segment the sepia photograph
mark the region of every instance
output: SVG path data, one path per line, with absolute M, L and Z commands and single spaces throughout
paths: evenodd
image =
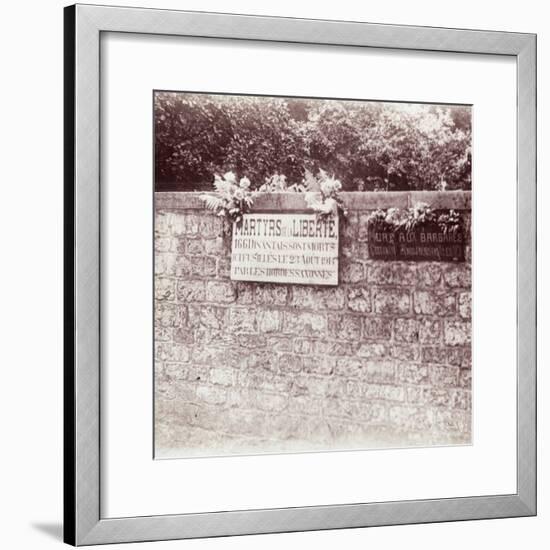
M 389 102 L 351 99 L 255 96 L 154 90 L 153 95 L 154 167 L 154 458 L 173 458 L 442 446 L 472 444 L 471 276 L 472 106 L 464 105 Z

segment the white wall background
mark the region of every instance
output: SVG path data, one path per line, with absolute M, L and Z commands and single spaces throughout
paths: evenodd
M 1 199 L 0 232 L 3 253 L 0 274 L 0 359 L 3 370 L 0 399 L 2 444 L 0 479 L 0 545 L 12 549 L 52 548 L 61 545 L 62 489 L 62 8 L 65 2 L 29 0 L 5 5 L 2 11 L 1 55 L 0 148 Z M 548 110 L 544 100 L 549 86 L 550 22 L 540 1 L 485 3 L 473 0 L 450 3 L 426 0 L 392 0 L 368 3 L 351 0 L 304 2 L 289 0 L 264 0 L 261 4 L 252 0 L 142 1 L 141 5 L 152 7 L 365 21 L 371 22 L 504 30 L 538 33 L 539 96 L 539 517 L 531 518 L 231 538 L 196 541 L 155 543 L 155 548 L 187 548 L 206 549 L 303 547 L 394 548 L 402 544 L 411 549 L 455 549 L 486 544 L 503 550 L 521 547 L 546 548 L 545 538 L 550 538 L 550 489 L 544 465 L 547 457 L 549 407 L 543 396 L 550 391 L 545 365 L 549 348 L 542 343 L 548 324 L 548 294 L 542 286 L 549 260 L 548 223 L 542 216 L 550 204 L 544 184 L 547 172 L 543 157 L 548 148 Z M 103 1 L 108 4 L 133 5 L 131 1 Z

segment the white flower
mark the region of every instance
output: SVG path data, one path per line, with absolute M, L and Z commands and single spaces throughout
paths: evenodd
M 242 177 L 239 183 L 239 184 L 242 189 L 247 189 L 249 188 L 251 183 L 249 179 L 246 177 Z
M 322 207 L 322 211 L 327 214 L 330 213 L 336 214 L 337 212 L 337 203 L 335 199 L 331 198 L 327 198 L 324 202 L 324 203 Z
M 233 195 L 236 200 L 239 201 L 243 200 L 245 196 L 245 192 L 243 189 L 239 188 L 235 188 Z
M 224 173 L 224 179 L 228 182 L 232 184 L 235 184 L 236 182 L 236 175 L 231 171 Z
M 341 185 L 340 181 L 332 178 L 327 178 L 320 183 L 321 190 L 325 196 L 330 196 L 337 192 L 341 189 Z

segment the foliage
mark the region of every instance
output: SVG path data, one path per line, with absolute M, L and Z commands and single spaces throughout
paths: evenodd
M 265 182 L 258 189 L 259 192 L 267 192 L 271 193 L 280 192 L 305 192 L 307 187 L 303 184 L 296 184 L 288 185 L 286 176 L 282 174 L 275 174 L 265 179 Z
M 305 200 L 308 207 L 316 212 L 319 216 L 323 217 L 338 214 L 339 212 L 346 216 L 347 212 L 339 195 L 342 186 L 340 181 L 330 176 L 323 170 L 319 170 L 318 176 L 314 176 L 311 172 L 306 171 L 305 182 Z
M 452 233 L 458 231 L 461 227 L 462 220 L 459 212 L 452 209 L 444 212 L 440 212 L 433 210 L 427 203 L 416 203 L 413 207 L 405 209 L 394 208 L 390 208 L 386 210 L 379 209 L 370 214 L 368 222 L 370 227 L 383 231 L 392 231 L 403 230 L 410 231 L 416 228 L 429 225 L 437 225 L 443 233 Z
M 253 203 L 253 198 L 254 194 L 250 190 L 250 181 L 246 178 L 241 178 L 238 184 L 234 172 L 228 172 L 222 177 L 216 175 L 214 180 L 215 194 L 204 194 L 200 195 L 200 199 L 204 201 L 208 209 L 215 211 L 219 216 L 223 216 L 230 221 L 238 223 L 242 221 L 243 214 L 250 210 Z
M 158 92 L 154 98 L 155 120 L 155 175 L 158 189 L 199 189 L 209 187 L 214 174 L 230 171 L 257 183 L 266 190 L 291 191 L 305 185 L 306 172 L 317 173 L 321 169 L 338 177 L 343 190 L 469 189 L 471 185 L 471 112 L 469 107 L 353 101 L 236 96 Z

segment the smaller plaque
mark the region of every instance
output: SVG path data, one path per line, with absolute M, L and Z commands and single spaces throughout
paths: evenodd
M 338 285 L 338 257 L 339 229 L 338 218 L 334 216 L 322 219 L 314 214 L 259 213 L 244 215 L 241 223 L 233 226 L 231 262 L 231 280 L 324 285 Z
M 410 230 L 402 229 L 387 229 L 369 228 L 369 255 L 371 259 L 388 260 L 465 262 L 464 237 L 462 230 L 449 231 L 445 232 L 438 224 L 427 224 Z

